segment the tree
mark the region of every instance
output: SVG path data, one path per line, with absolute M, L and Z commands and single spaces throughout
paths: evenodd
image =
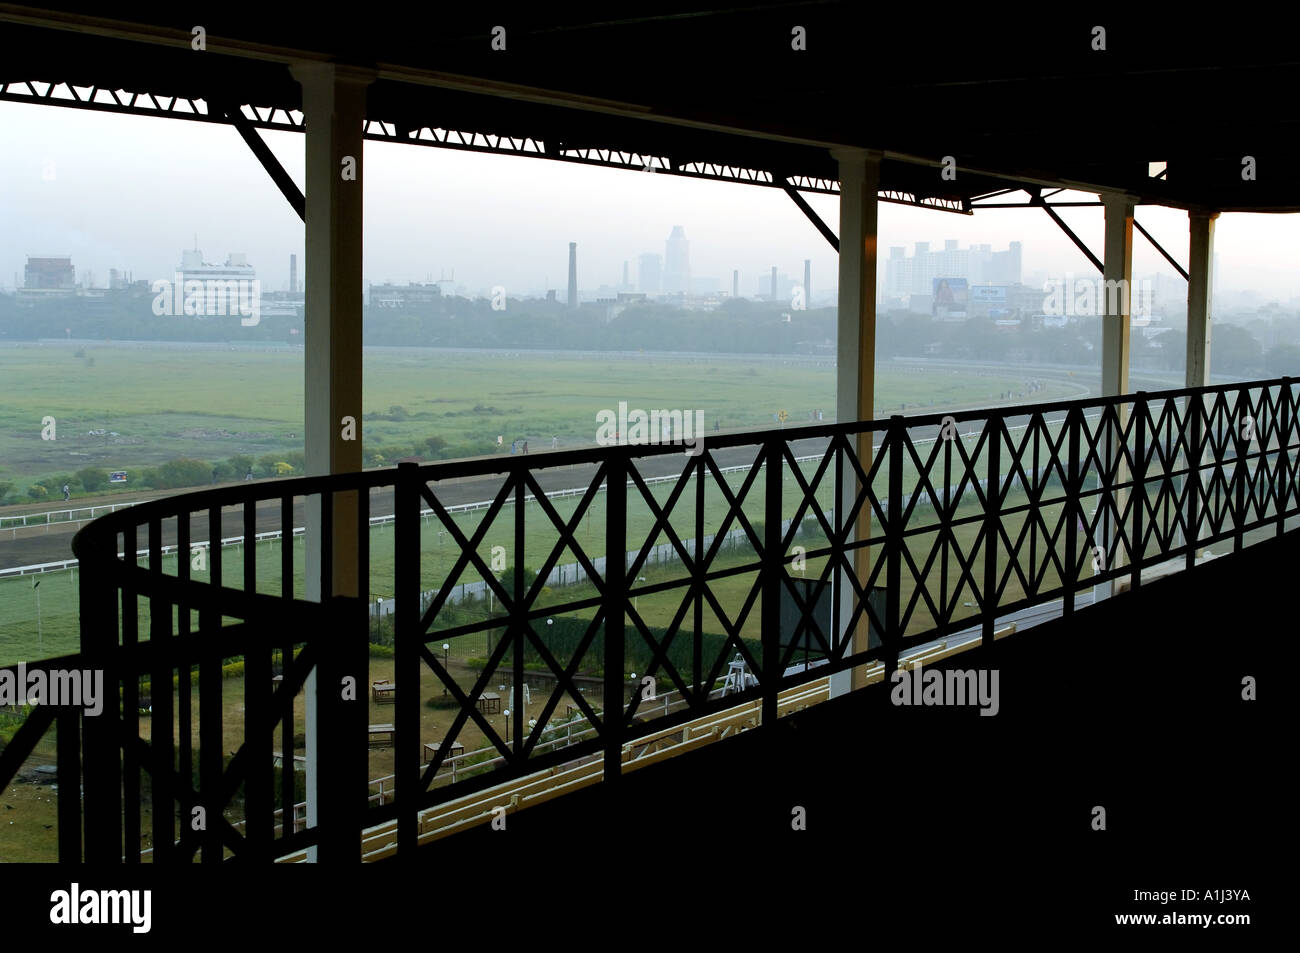
M 437 436 L 432 436 L 425 439 L 423 443 L 427 449 L 428 455 L 432 458 L 438 457 L 442 451 L 448 446 L 448 442 L 444 438 Z
M 48 492 L 45 487 L 38 484 L 34 484 L 28 487 L 27 495 L 34 500 L 42 500 L 48 497 Z
M 205 461 L 187 458 L 178 458 L 162 464 L 158 469 L 159 483 L 154 485 L 162 489 L 179 488 L 199 486 L 209 484 L 211 476 L 211 465 Z
M 257 460 L 257 470 L 267 476 L 277 476 L 277 465 L 280 461 L 280 454 L 274 453 L 270 453 L 260 456 Z
M 1244 328 L 1229 324 L 1220 324 L 1214 330 L 1211 348 L 1210 365 L 1212 371 L 1219 370 L 1233 374 L 1247 374 L 1255 372 L 1260 366 L 1262 357 L 1262 349 L 1258 341 Z
M 1300 376 L 1300 348 L 1292 344 L 1279 344 L 1268 351 L 1265 357 L 1265 365 L 1267 373 L 1272 377 L 1289 376 Z
M 76 473 L 76 477 L 87 492 L 94 492 L 107 484 L 108 482 L 107 474 L 102 470 L 92 467 L 80 470 Z

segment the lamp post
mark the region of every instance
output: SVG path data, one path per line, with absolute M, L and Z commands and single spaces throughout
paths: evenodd
M 505 709 L 503 712 L 503 716 L 505 720 L 505 740 L 508 745 L 510 741 L 510 721 L 511 713 L 509 709 Z
M 444 669 L 447 669 L 449 664 L 449 643 L 444 643 L 442 647 L 444 651 Z M 443 694 L 445 695 L 449 693 L 444 682 Z

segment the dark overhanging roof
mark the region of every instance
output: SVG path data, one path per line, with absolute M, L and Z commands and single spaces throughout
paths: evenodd
M 959 209 L 973 197 L 1025 183 L 1130 192 L 1144 203 L 1229 211 L 1300 211 L 1300 185 L 1288 172 L 1300 117 L 1286 95 L 1300 77 L 1300 56 L 1279 30 L 1167 18 L 1139 24 L 1130 15 L 1107 24 L 1107 50 L 1091 50 L 1092 19 L 1038 13 L 1030 20 L 1000 22 L 906 10 L 889 14 L 839 2 L 754 5 L 700 12 L 662 3 L 639 14 L 608 5 L 589 13 L 540 5 L 516 13 L 437 5 L 386 11 L 372 4 L 347 16 L 309 11 L 204 10 L 207 52 L 190 49 L 193 14 L 172 5 L 142 4 L 108 18 L 58 1 L 41 9 L 0 2 L 0 84 L 34 81 L 261 107 L 257 126 L 292 129 L 288 112 L 301 106 L 301 92 L 285 65 L 295 59 L 334 61 L 377 70 L 366 104 L 374 138 L 404 139 L 412 129 L 453 130 L 442 144 L 457 147 L 455 132 L 511 137 L 505 147 L 468 139 L 463 146 L 637 167 L 667 164 L 690 175 L 693 162 L 712 164 L 696 174 L 743 181 L 791 175 L 800 187 L 831 192 L 838 171 L 829 146 L 857 146 L 885 151 L 881 187 Z M 943 181 L 939 163 L 945 155 L 956 160 L 957 180 Z M 492 27 L 506 27 L 506 52 L 491 50 Z M 794 25 L 806 28 L 808 50 L 790 49 Z M 1255 157 L 1258 178 L 1242 180 L 1242 158 Z M 98 107 L 138 113 L 140 103 L 113 106 L 97 93 Z M 1151 160 L 1169 163 L 1164 180 L 1148 175 Z M 6 84 L 1 99 L 29 99 Z

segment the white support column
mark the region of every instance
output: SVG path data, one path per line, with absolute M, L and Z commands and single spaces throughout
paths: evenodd
M 334 64 L 312 63 L 291 66 L 292 75 L 302 85 L 305 122 L 305 441 L 306 473 L 310 476 L 359 471 L 362 463 L 361 405 L 362 383 L 361 323 L 362 296 L 363 127 L 366 87 L 375 74 Z M 333 595 L 365 596 L 357 591 L 356 499 L 353 494 L 334 499 L 332 539 L 324 540 L 320 498 L 309 498 L 306 505 L 305 586 L 307 600 L 320 601 L 323 595 L 322 554 L 328 545 L 332 561 L 330 584 Z M 338 691 L 337 686 L 318 686 L 314 670 L 305 687 L 307 825 L 318 823 L 317 783 L 322 740 L 318 727 L 318 691 Z M 344 417 L 352 417 L 354 433 L 344 433 Z
M 1188 275 L 1186 371 L 1185 385 L 1190 388 L 1209 385 L 1209 376 L 1212 323 L 1212 273 L 1215 223 L 1219 213 L 1189 212 L 1189 260 Z
M 1194 212 L 1189 212 L 1189 241 L 1186 356 L 1185 385 L 1190 388 L 1209 385 L 1212 329 L 1212 312 L 1214 235 L 1217 212 Z M 1192 418 L 1188 437 L 1198 439 L 1201 429 L 1199 419 Z M 1203 526 L 1204 516 L 1196 521 Z M 1190 519 L 1190 509 L 1183 514 Z M 1199 549 L 1193 558 L 1200 558 Z
M 1121 193 L 1105 193 L 1101 197 L 1104 207 L 1105 225 L 1103 267 L 1103 288 L 1100 296 L 1102 309 L 1102 396 L 1115 396 L 1129 393 L 1130 345 L 1130 309 L 1131 301 L 1134 197 Z M 1112 460 L 1119 455 L 1122 428 L 1101 434 L 1101 456 Z M 1108 555 L 1116 533 L 1113 519 L 1098 527 L 1099 538 L 1094 542 Z M 1109 598 L 1113 592 L 1113 583 L 1105 582 L 1094 586 L 1094 600 Z M 1118 512 L 1122 512 L 1127 494 L 1119 493 L 1114 501 Z M 1120 408 L 1120 424 L 1127 422 L 1127 408 Z M 1126 560 L 1116 553 L 1115 564 L 1123 564 Z M 1126 478 L 1122 469 L 1117 476 L 1117 482 Z
M 876 321 L 878 193 L 882 153 L 859 149 L 834 150 L 832 154 L 839 163 L 840 196 L 839 271 L 837 345 L 837 423 L 872 419 L 874 415 L 874 386 Z M 841 625 L 847 627 L 856 599 L 844 573 L 835 573 Z M 864 667 L 831 676 L 830 693 L 833 697 L 865 685 Z M 853 471 L 846 467 L 842 497 L 836 502 L 836 521 L 850 511 L 859 490 Z M 870 506 L 863 506 L 850 539 L 865 539 L 871 534 Z M 857 453 L 864 471 L 869 471 L 872 458 L 872 434 L 864 434 L 857 444 Z M 869 625 L 865 614 L 853 633 L 853 653 L 867 650 Z M 860 549 L 854 562 L 859 584 L 863 586 L 870 573 L 869 555 Z M 842 639 L 847 632 L 836 633 Z

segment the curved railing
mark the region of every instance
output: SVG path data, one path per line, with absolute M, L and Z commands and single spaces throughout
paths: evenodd
M 1069 615 L 1081 594 L 1141 587 L 1144 571 L 1192 564 L 1201 550 L 1283 532 L 1300 512 L 1296 386 L 1283 380 L 705 438 L 697 456 L 676 445 L 622 446 L 242 484 L 143 503 L 98 519 L 78 533 L 73 548 L 81 562 L 82 662 L 103 670 L 118 699 L 101 718 L 83 717 L 85 858 L 138 860 L 137 842 L 157 862 L 282 857 L 306 850 L 355 861 L 364 830 L 392 824 L 399 856 L 418 847 L 420 813 L 451 799 L 584 758 L 602 760 L 606 784 L 618 778 L 626 746 L 744 701 L 758 702 L 764 726 L 776 721 L 779 691 L 872 662 L 892 673 L 901 653 L 963 632 L 983 642 L 1016 613 L 1055 602 Z M 279 824 L 307 800 L 306 826 Z M 298 781 L 292 751 L 310 765 Z M 377 799 L 368 783 L 378 777 L 388 785 Z M 79 748 L 60 731 L 60 752 Z

